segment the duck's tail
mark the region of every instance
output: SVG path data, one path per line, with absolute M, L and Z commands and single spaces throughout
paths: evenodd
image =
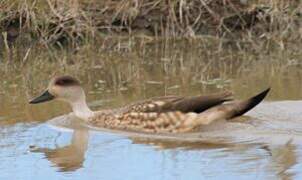
M 195 118 L 185 122 L 184 126 L 189 126 L 192 128 L 201 125 L 205 125 L 209 124 L 214 121 L 222 119 L 229 119 L 242 115 L 250 110 L 260 103 L 266 96 L 270 90 L 270 87 L 262 92 L 253 97 L 250 98 L 246 100 L 234 101 L 232 101 L 228 103 L 216 106 L 213 107 L 205 111 L 200 114 Z
M 229 118 L 231 118 L 236 117 L 242 115 L 250 110 L 259 104 L 266 96 L 270 90 L 270 88 L 267 88 L 267 89 L 253 97 L 252 97 L 249 99 L 241 101 L 234 102 L 229 105 L 233 108 L 233 114 L 232 112 Z

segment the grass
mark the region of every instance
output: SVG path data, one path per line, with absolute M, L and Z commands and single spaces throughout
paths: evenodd
M 279 51 L 285 51 L 289 48 L 295 52 L 299 51 L 302 39 L 301 16 L 302 5 L 299 1 L 271 0 L 255 0 L 246 2 L 235 0 L 150 0 L 134 1 L 122 0 L 117 1 L 109 0 L 104 1 L 90 0 L 47 0 L 43 1 L 33 0 L 6 0 L 0 2 L 0 61 L 9 65 L 4 67 L 15 66 L 19 68 L 35 64 L 43 64 L 44 61 L 55 62 L 64 67 L 74 63 L 82 67 L 97 57 L 99 61 L 94 61 L 97 67 L 112 63 L 118 66 L 113 57 L 111 61 L 105 61 L 101 54 L 105 54 L 105 60 L 109 56 L 127 56 L 124 54 L 134 54 L 143 59 L 147 59 L 151 56 L 155 56 L 159 59 L 165 59 L 172 52 L 170 48 L 182 46 L 177 50 L 182 51 L 189 47 L 201 52 L 209 56 L 214 53 L 219 60 L 227 52 L 242 54 L 247 56 L 251 54 L 266 54 Z M 149 53 L 151 48 L 153 53 Z
M 14 38 L 14 34 L 20 34 L 39 41 L 46 46 L 55 44 L 60 46 L 71 45 L 75 47 L 81 42 L 111 36 L 144 36 L 155 37 L 176 38 L 180 37 L 187 38 L 197 38 L 201 35 L 210 35 L 231 38 L 235 38 L 253 37 L 284 39 L 301 37 L 301 23 L 301 2 L 297 0 L 290 1 L 282 0 L 271 1 L 267 0 L 250 1 L 226 0 L 170 0 L 166 1 L 160 0 L 144 0 L 140 1 L 136 0 L 121 0 L 117 1 L 109 0 L 104 1 L 72 0 L 67 1 L 63 0 L 48 0 L 44 1 L 30 0 L 8 0 L 0 2 L 1 13 L 0 14 L 0 25 L 2 32 L 6 32 L 11 42 Z

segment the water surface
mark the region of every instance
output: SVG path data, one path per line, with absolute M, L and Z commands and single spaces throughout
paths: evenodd
M 1 170 L 0 179 L 62 179 L 297 179 L 301 178 L 302 136 L 301 116 L 302 112 L 301 59 L 301 51 L 295 46 L 283 50 L 273 47 L 263 51 L 249 50 L 239 50 L 233 47 L 222 48 L 211 42 L 196 43 L 192 42 L 177 42 L 173 44 L 153 43 L 142 46 L 130 45 L 131 41 L 118 44 L 116 51 L 99 51 L 97 47 L 82 47 L 77 53 L 56 50 L 52 53 L 40 51 L 34 48 L 29 56 L 31 60 L 23 65 L 21 64 L 16 67 L 2 63 L 0 82 L 0 166 Z M 270 86 L 272 90 L 265 102 L 239 121 L 248 121 L 258 131 L 232 130 L 218 133 L 219 137 L 227 137 L 218 141 L 212 141 L 206 138 L 195 141 L 154 139 L 88 129 L 81 126 L 72 127 L 68 130 L 51 127 L 48 122 L 71 111 L 66 104 L 56 101 L 35 106 L 29 105 L 28 100 L 37 95 L 45 88 L 50 77 L 56 74 L 72 74 L 80 79 L 87 93 L 89 105 L 94 109 L 117 107 L 133 101 L 155 96 L 170 95 L 192 95 L 222 91 L 226 89 L 234 91 L 237 98 L 247 98 Z M 16 61 L 23 58 L 15 55 Z M 217 136 L 212 136 L 212 140 L 218 140 Z

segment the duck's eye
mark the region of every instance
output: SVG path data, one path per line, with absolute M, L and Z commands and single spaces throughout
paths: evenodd
M 79 83 L 78 81 L 73 78 L 69 77 L 62 77 L 60 78 L 55 81 L 56 86 L 57 85 L 62 86 L 67 86 L 78 85 Z
M 61 86 L 65 85 L 69 85 L 75 83 L 71 80 L 67 79 L 60 79 L 62 80 L 58 80 L 56 83 L 56 85 L 63 85 Z

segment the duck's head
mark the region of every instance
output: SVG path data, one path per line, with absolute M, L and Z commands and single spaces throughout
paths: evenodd
M 52 79 L 49 84 L 46 90 L 39 96 L 35 98 L 28 103 L 33 104 L 41 103 L 55 99 L 61 100 L 66 102 L 70 104 L 75 115 L 80 118 L 86 120 L 90 117 L 94 115 L 94 114 L 89 108 L 86 103 L 86 99 L 84 91 L 80 84 L 78 80 L 70 76 L 60 76 Z
M 29 103 L 34 104 L 40 103 L 48 101 L 55 99 L 66 101 L 66 102 L 71 103 L 76 102 L 80 100 L 83 100 L 83 97 L 85 97 L 84 91 L 80 85 L 79 81 L 76 79 L 70 76 L 60 76 L 52 79 L 49 84 L 47 89 L 39 96 L 30 101 Z

